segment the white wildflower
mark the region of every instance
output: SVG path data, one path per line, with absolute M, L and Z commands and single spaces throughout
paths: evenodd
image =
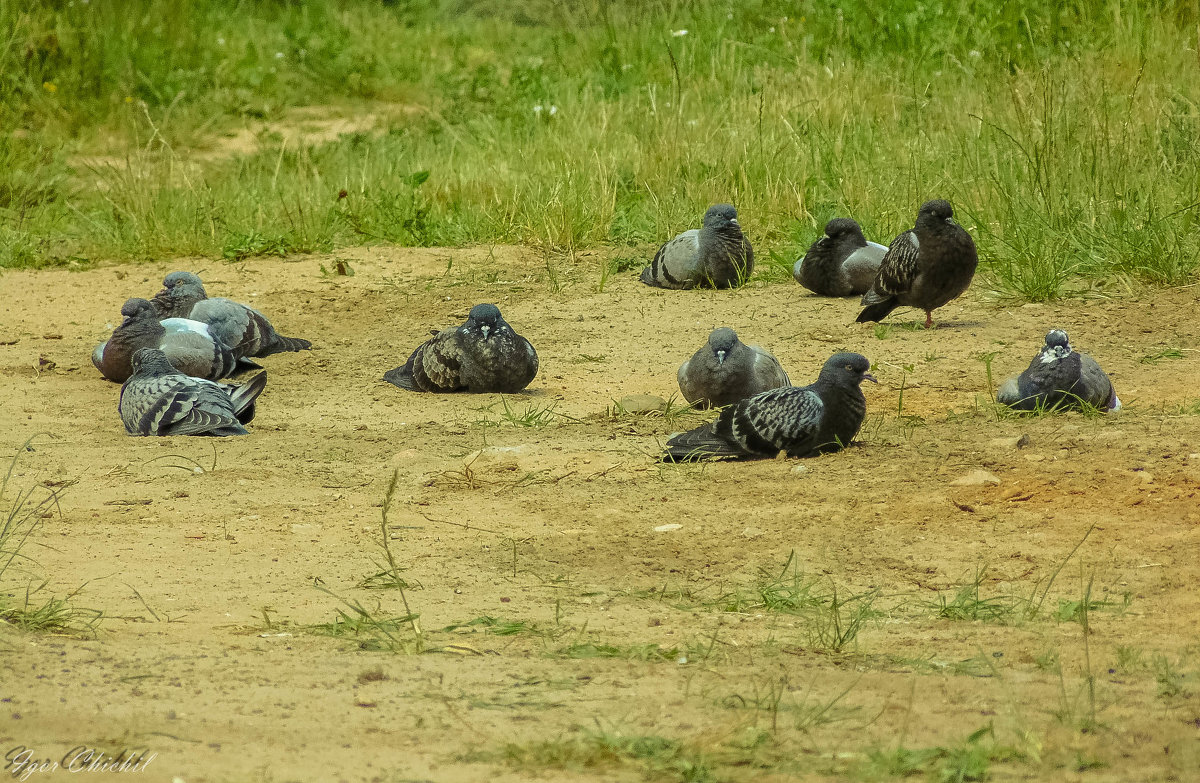
M 681 29 L 670 32 L 673 37 L 682 37 L 688 35 L 688 29 Z

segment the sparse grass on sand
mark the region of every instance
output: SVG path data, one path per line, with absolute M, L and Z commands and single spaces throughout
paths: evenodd
M 852 214 L 880 242 L 911 225 L 918 203 L 931 196 L 949 197 L 980 246 L 987 284 L 1002 293 L 1036 301 L 1111 284 L 1192 282 L 1200 261 L 1200 80 L 1196 80 L 1197 12 L 1194 2 L 1011 3 L 796 3 L 458 2 L 178 3 L 144 0 L 130 4 L 1 3 L 0 92 L 7 129 L 0 137 L 0 267 L 86 264 L 96 259 L 198 254 L 233 260 L 370 243 L 441 245 L 496 242 L 532 244 L 556 253 L 587 246 L 653 243 L 695 224 L 709 202 L 734 201 L 764 261 L 794 259 L 834 214 Z M 220 134 L 256 131 L 240 146 Z M 303 135 L 306 121 L 335 132 Z

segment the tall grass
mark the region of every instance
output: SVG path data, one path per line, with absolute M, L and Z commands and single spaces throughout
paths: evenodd
M 0 46 L 0 101 L 18 131 L 0 137 L 0 266 L 25 266 L 102 257 L 132 258 L 196 253 L 233 258 L 379 242 L 417 245 L 512 242 L 559 250 L 593 245 L 650 243 L 696 223 L 709 202 L 732 200 L 756 244 L 791 258 L 833 214 L 853 214 L 879 242 L 910 226 L 919 202 L 934 195 L 950 198 L 980 246 L 988 280 L 1002 291 L 1036 300 L 1117 278 L 1172 285 L 1194 279 L 1200 262 L 1200 88 L 1194 2 L 952 3 L 794 2 L 529 2 L 250 2 L 18 3 L 0 0 L 0 18 L 10 35 Z M 330 112 L 375 111 L 379 127 L 311 147 L 268 134 L 247 156 L 197 155 L 223 129 L 250 119 L 286 123 L 288 107 L 330 104 Z

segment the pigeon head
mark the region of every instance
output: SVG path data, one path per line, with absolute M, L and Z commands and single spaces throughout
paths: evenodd
M 171 365 L 164 352 L 156 348 L 139 348 L 131 358 L 131 365 L 134 375 L 139 373 L 153 375 L 167 374 L 176 372 L 175 368 Z
M 825 235 L 831 239 L 837 239 L 844 236 L 855 238 L 863 238 L 862 230 L 858 223 L 852 219 L 848 218 L 834 218 L 827 223 L 825 227 Z
M 920 208 L 917 219 L 917 225 L 931 226 L 941 222 L 953 222 L 953 208 L 948 201 L 940 199 L 926 201 Z
M 711 333 L 708 340 L 708 344 L 714 355 L 718 365 L 723 364 L 725 360 L 734 349 L 738 345 L 739 341 L 735 331 L 729 328 L 723 327 L 715 330 Z
M 707 228 L 713 228 L 719 231 L 733 227 L 740 228 L 737 217 L 737 211 L 735 207 L 729 204 L 717 204 L 710 207 L 706 212 L 703 218 L 702 225 Z
M 1047 333 L 1044 346 L 1041 352 L 1042 363 L 1051 363 L 1066 357 L 1073 353 L 1066 331 L 1054 329 Z
M 140 298 L 130 298 L 124 304 L 121 309 L 122 316 L 129 318 L 136 318 L 154 313 L 154 305 L 148 300 Z
M 179 271 L 168 274 L 163 281 L 164 289 L 160 293 L 165 294 L 175 290 L 180 287 L 189 288 L 196 288 L 203 292 L 203 284 L 199 277 L 192 273 L 184 271 Z
M 863 380 L 878 381 L 869 373 L 870 361 L 863 355 L 851 352 L 841 352 L 834 355 L 827 360 L 819 375 L 819 379 L 837 385 L 848 385 L 859 386 Z
M 468 326 L 480 332 L 485 340 L 492 335 L 501 332 L 508 328 L 498 308 L 493 304 L 484 303 L 474 306 L 471 310 L 468 317 Z

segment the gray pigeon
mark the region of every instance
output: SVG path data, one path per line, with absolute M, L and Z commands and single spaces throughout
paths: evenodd
M 166 436 L 171 435 L 210 435 L 219 436 L 248 434 L 244 425 L 253 419 L 255 401 L 265 388 L 266 372 L 259 373 L 242 386 L 233 387 L 185 375 L 172 366 L 163 352 L 155 348 L 141 348 L 134 353 L 132 359 L 133 373 L 122 387 L 118 408 L 127 432 L 132 435 Z
M 200 278 L 190 272 L 179 271 L 168 274 L 163 280 L 164 287 L 152 300 L 160 318 L 183 317 L 208 324 L 213 335 L 233 348 L 238 357 L 261 357 L 282 352 L 289 352 L 311 349 L 311 342 L 303 339 L 286 337 L 277 333 L 265 316 L 256 310 L 226 298 L 208 298 Z
M 865 417 L 865 400 L 860 387 L 862 380 L 876 381 L 868 372 L 871 363 L 863 356 L 855 353 L 837 353 L 826 361 L 815 383 L 808 386 L 778 388 L 763 392 L 722 410 L 716 421 L 673 437 L 668 442 L 662 458 L 666 460 L 692 460 L 716 457 L 742 458 L 771 457 L 782 451 L 793 457 L 806 457 L 843 448 L 855 437 Z
M 431 332 L 434 336 L 415 349 L 405 364 L 386 373 L 382 379 L 404 389 L 428 392 L 453 392 L 460 391 L 513 393 L 524 389 L 535 377 L 539 364 L 536 352 L 528 340 L 514 332 L 494 304 L 480 304 L 473 307 L 464 325 Z
M 858 223 L 850 218 L 835 218 L 826 223 L 824 236 L 811 245 L 806 254 L 793 265 L 793 276 L 800 285 L 821 296 L 840 297 L 863 294 L 871 288 L 882 260 L 888 248 L 883 245 L 866 240 Z
M 914 228 L 902 233 L 893 240 L 882 261 L 872 287 L 863 296 L 861 302 L 865 307 L 856 319 L 860 323 L 881 320 L 899 306 L 909 306 L 923 309 L 926 314 L 925 328 L 932 327 L 932 311 L 962 294 L 969 286 L 978 262 L 977 252 L 971 236 L 953 220 L 953 209 L 945 199 L 924 202 L 919 211 Z
M 689 289 L 695 287 L 727 288 L 739 285 L 750 276 L 754 264 L 752 247 L 742 233 L 735 208 L 727 203 L 710 206 L 704 216 L 701 228 L 683 232 L 660 247 L 651 264 L 642 271 L 640 278 L 646 285 L 671 289 Z
M 160 321 L 151 302 L 141 298 L 133 298 L 126 301 L 121 310 L 124 320 L 114 331 L 107 341 L 97 346 L 92 355 L 93 363 L 109 381 L 124 382 L 132 373 L 131 357 L 139 348 L 152 347 L 162 350 L 174 367 L 187 375 L 214 380 L 229 376 L 238 369 L 238 361 L 230 347 L 213 337 L 207 324 L 183 318 L 168 318 Z
M 1110 411 L 1120 410 L 1121 404 L 1109 378 L 1092 358 L 1072 350 L 1065 331 L 1053 330 L 1046 335 L 1045 344 L 1031 362 L 1027 369 L 1018 376 L 1005 381 L 998 390 L 997 401 L 1014 409 L 1022 411 L 1079 408 L 1085 404 L 1101 410 Z
M 710 334 L 707 344 L 681 365 L 677 374 L 680 390 L 688 403 L 702 407 L 722 407 L 770 389 L 790 385 L 788 377 L 777 359 L 761 347 L 744 345 L 731 328 L 718 328 Z

